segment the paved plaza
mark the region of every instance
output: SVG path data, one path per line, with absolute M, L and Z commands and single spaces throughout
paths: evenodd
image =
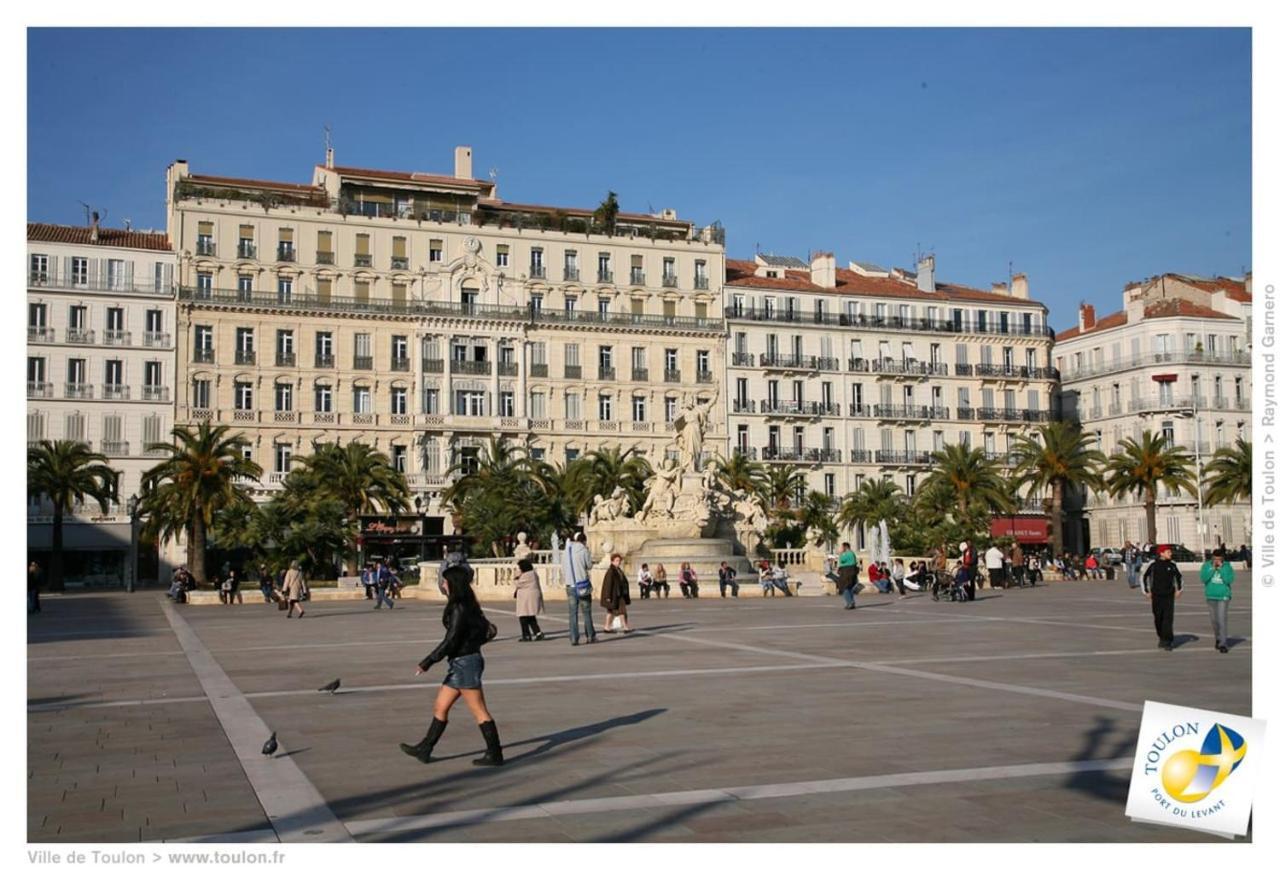
M 835 597 L 754 599 L 634 600 L 632 636 L 604 635 L 596 645 L 569 646 L 563 603 L 551 603 L 542 623 L 551 640 L 521 644 L 512 602 L 485 605 L 501 634 L 485 648 L 487 695 L 506 748 L 505 768 L 473 768 L 484 742 L 465 706 L 458 704 L 431 766 L 403 756 L 396 744 L 422 738 L 444 664 L 415 679 L 414 667 L 441 636 L 441 604 L 405 600 L 390 613 L 359 602 L 312 603 L 301 621 L 263 605 L 173 607 L 159 592 L 52 596 L 28 623 L 28 836 L 31 841 L 762 841 L 1197 841 L 1215 837 L 1128 822 L 1123 809 L 1142 702 L 1146 699 L 1251 714 L 1250 576 L 1241 571 L 1231 609 L 1232 652 L 1216 653 L 1198 581 L 1191 579 L 1176 612 L 1177 650 L 1158 651 L 1148 603 L 1120 582 L 1059 583 L 1032 589 L 984 590 L 973 603 L 934 602 L 927 596 L 861 596 L 858 611 L 844 611 Z M 259 748 L 273 729 L 280 735 L 276 758 L 262 758 Z M 343 682 L 336 696 L 315 691 L 336 676 Z

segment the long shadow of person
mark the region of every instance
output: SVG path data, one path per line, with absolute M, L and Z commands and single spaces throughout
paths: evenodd
M 507 765 L 534 757 L 548 752 L 568 743 L 597 736 L 612 729 L 639 724 L 667 712 L 666 708 L 647 710 L 598 722 L 570 728 L 562 731 L 506 744 L 503 748 Z M 474 751 L 448 756 L 433 757 L 433 761 L 444 761 L 460 758 L 474 756 Z M 530 750 L 514 755 L 509 754 L 512 748 L 537 745 Z
M 1099 762 L 1112 759 L 1132 758 L 1138 735 L 1136 724 L 1127 736 L 1121 731 L 1121 726 L 1113 717 L 1097 716 L 1093 727 L 1085 735 L 1085 742 L 1079 751 L 1073 756 L 1073 760 L 1081 762 Z M 1064 785 L 1069 789 L 1086 793 L 1108 802 L 1123 804 L 1127 801 L 1129 788 L 1130 770 L 1122 769 L 1083 770 L 1072 773 Z

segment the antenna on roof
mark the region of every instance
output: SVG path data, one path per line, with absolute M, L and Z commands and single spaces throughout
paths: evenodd
M 490 168 L 488 172 L 490 180 L 495 184 L 496 184 L 498 178 L 499 172 L 498 168 L 494 167 L 495 168 Z
M 93 209 L 92 209 L 91 205 L 83 201 L 78 201 L 85 211 L 85 224 L 87 225 L 91 224 L 91 217 Z
M 332 146 L 332 142 L 331 129 L 330 125 L 326 124 L 323 126 L 324 136 L 324 143 L 327 152 Z
M 131 219 L 126 217 L 123 221 L 125 231 L 131 231 Z

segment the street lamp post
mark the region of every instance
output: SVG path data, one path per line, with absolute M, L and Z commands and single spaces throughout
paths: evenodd
M 418 528 L 420 551 L 419 559 L 421 563 L 427 560 L 426 547 L 424 503 L 423 497 L 420 494 L 414 497 L 414 503 L 418 516 Z
M 136 583 L 138 526 L 138 513 L 139 501 L 137 495 L 133 494 L 129 498 L 126 505 L 130 520 L 130 535 L 129 564 L 126 576 L 126 590 L 130 593 L 134 592 Z

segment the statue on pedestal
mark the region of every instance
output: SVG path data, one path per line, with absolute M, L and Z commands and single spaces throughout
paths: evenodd
M 598 494 L 594 498 L 593 505 L 589 517 L 589 525 L 593 526 L 602 523 L 628 517 L 629 501 L 625 492 L 622 487 L 616 487 L 611 495 L 607 500 Z
M 679 482 L 682 470 L 676 463 L 669 459 L 655 469 L 648 483 L 648 492 L 641 510 L 636 516 L 637 521 L 645 522 L 652 519 L 668 519 L 672 517 L 677 497 L 680 491 Z
M 715 398 L 708 402 L 699 404 L 694 398 L 690 398 L 685 403 L 674 420 L 675 435 L 674 440 L 679 451 L 679 464 L 682 469 L 693 472 L 697 472 L 701 456 L 710 413 L 715 403 Z
M 741 543 L 748 558 L 754 557 L 768 525 L 767 515 L 758 496 L 747 494 L 740 490 L 735 492 L 733 506 L 735 519 L 734 532 Z
M 527 535 L 524 531 L 517 532 L 517 543 L 513 551 L 513 557 L 517 562 L 521 560 L 529 558 L 533 550 L 527 545 Z

